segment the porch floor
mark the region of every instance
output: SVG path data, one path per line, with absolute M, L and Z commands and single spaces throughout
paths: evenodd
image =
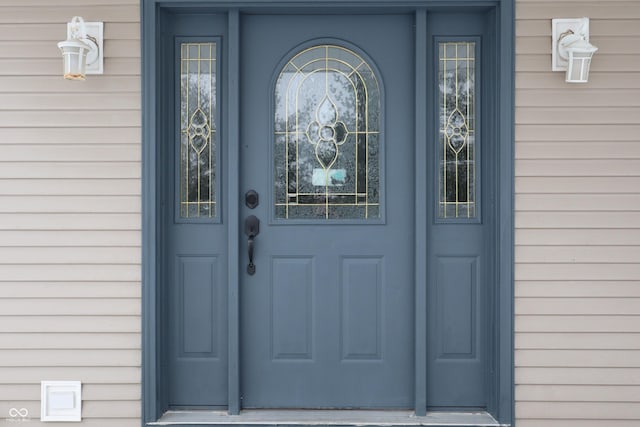
M 241 425 L 264 426 L 287 425 L 320 426 L 435 426 L 494 427 L 507 426 L 496 421 L 491 415 L 486 412 L 465 413 L 459 412 L 430 412 L 425 416 L 418 417 L 411 411 L 389 410 L 242 410 L 239 415 L 231 415 L 223 411 L 215 411 L 200 410 L 196 411 L 168 411 L 158 420 L 147 425 L 224 425 L 237 426 Z

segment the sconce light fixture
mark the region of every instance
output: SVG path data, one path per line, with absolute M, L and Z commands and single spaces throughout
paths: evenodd
M 58 43 L 58 48 L 62 51 L 64 70 L 64 78 L 72 80 L 85 80 L 85 74 L 103 74 L 103 22 L 84 22 L 83 18 L 74 15 L 71 21 L 67 25 L 67 40 Z
M 580 18 L 576 19 L 552 19 L 552 71 L 566 71 L 565 81 L 569 83 L 587 83 L 592 56 L 599 49 L 589 43 L 589 18 Z

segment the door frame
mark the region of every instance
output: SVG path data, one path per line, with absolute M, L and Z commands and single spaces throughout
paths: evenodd
M 488 411 L 501 423 L 514 425 L 514 367 L 513 356 L 514 310 L 513 306 L 514 230 L 514 0 L 349 0 L 180 0 L 141 0 L 142 97 L 142 424 L 146 425 L 157 420 L 167 408 L 165 401 L 166 386 L 162 374 L 162 325 L 163 311 L 158 286 L 161 252 L 162 230 L 158 216 L 159 141 L 163 132 L 161 75 L 165 56 L 161 50 L 162 22 L 166 14 L 206 9 L 213 13 L 225 13 L 228 18 L 228 36 L 224 45 L 227 51 L 224 69 L 227 112 L 221 123 L 225 128 L 227 149 L 221 157 L 230 177 L 221 190 L 227 193 L 229 238 L 228 303 L 228 413 L 237 415 L 241 409 L 239 379 L 239 269 L 232 268 L 239 265 L 239 233 L 232 231 L 240 229 L 239 210 L 241 199 L 238 177 L 240 165 L 239 146 L 239 82 L 240 14 L 246 12 L 293 12 L 317 13 L 325 8 L 347 12 L 413 13 L 415 17 L 415 93 L 416 222 L 415 235 L 426 235 L 429 202 L 423 188 L 429 177 L 420 159 L 428 159 L 428 147 L 417 142 L 429 140 L 426 117 L 429 111 L 429 97 L 419 95 L 428 93 L 428 82 L 423 77 L 429 72 L 427 15 L 446 6 L 447 11 L 471 10 L 489 14 L 495 36 L 492 47 L 495 54 L 486 59 L 494 64 L 497 75 L 491 86 L 493 118 L 490 122 L 496 143 L 496 200 L 491 209 L 497 224 L 493 233 L 496 283 L 491 314 L 493 339 L 489 370 L 492 380 Z M 426 239 L 415 239 L 415 407 L 416 415 L 425 415 L 427 406 L 426 390 L 427 362 L 427 274 L 425 262 L 418 261 L 428 258 Z

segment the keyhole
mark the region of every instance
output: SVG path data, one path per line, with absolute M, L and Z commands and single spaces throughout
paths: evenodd
M 253 209 L 258 206 L 259 202 L 259 198 L 258 193 L 254 190 L 249 190 L 245 195 L 245 203 L 248 208 Z

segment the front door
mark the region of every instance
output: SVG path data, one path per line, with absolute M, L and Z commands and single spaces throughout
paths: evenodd
M 242 408 L 348 408 L 409 409 L 420 405 L 436 410 L 482 410 L 489 407 L 491 386 L 488 357 L 493 338 L 490 323 L 494 284 L 495 247 L 491 236 L 494 229 L 495 147 L 491 136 L 489 95 L 492 61 L 481 61 L 490 51 L 482 14 L 429 13 L 423 40 L 417 40 L 416 14 L 252 14 L 202 13 L 163 14 L 161 61 L 172 64 L 160 71 L 162 90 L 158 180 L 159 242 L 159 320 L 161 325 L 163 404 L 168 409 L 226 408 L 234 398 Z M 238 44 L 229 43 L 232 23 Z M 239 97 L 230 89 L 236 78 Z M 230 66 L 232 55 L 240 66 Z
M 253 15 L 241 20 L 241 190 L 258 193 L 258 205 L 243 203 L 241 225 L 252 215 L 260 221 L 259 233 L 254 237 L 252 262 L 249 258 L 249 237 L 241 230 L 242 263 L 255 265 L 241 272 L 241 392 L 243 408 L 410 408 L 413 403 L 413 221 L 413 37 L 411 16 L 347 16 Z

